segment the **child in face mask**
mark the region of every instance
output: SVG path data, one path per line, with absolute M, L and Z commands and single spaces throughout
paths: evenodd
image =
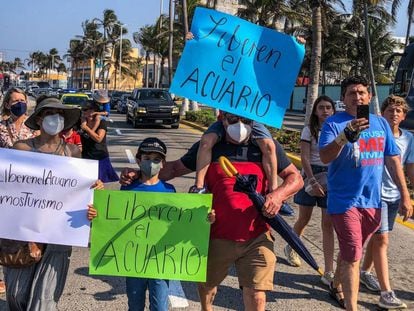
M 127 186 L 122 186 L 121 189 L 122 190 L 156 192 L 176 192 L 174 186 L 159 179 L 158 176 L 160 170 L 165 164 L 165 159 L 167 151 L 166 145 L 160 140 L 154 137 L 150 137 L 143 140 L 138 149 L 136 159 L 141 171 L 140 178 L 133 183 Z M 168 311 L 168 280 L 126 277 L 126 287 L 128 300 L 129 310 L 145 310 L 145 294 L 148 287 L 149 292 L 150 310 Z
M 251 138 L 254 143 L 258 145 L 262 153 L 262 163 L 268 182 L 268 190 L 269 192 L 277 188 L 277 169 L 276 148 L 270 133 L 264 125 L 242 117 L 227 113 L 222 113 L 221 120 L 212 124 L 203 135 L 201 139 L 197 155 L 196 178 L 195 185 L 190 188 L 189 192 L 196 193 L 204 192 L 204 181 L 211 159 L 213 146 L 227 134 L 236 143 L 242 143 L 246 142 Z

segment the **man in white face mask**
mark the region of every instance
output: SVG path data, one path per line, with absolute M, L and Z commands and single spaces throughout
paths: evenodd
M 252 122 L 251 120 L 227 113 L 224 114 L 223 125 L 224 125 L 229 139 L 233 142 L 237 143 L 237 144 L 241 143 L 245 143 L 250 137 L 252 130 Z
M 251 141 L 251 121 L 234 115 L 226 114 L 222 121 L 226 134 L 213 146 L 211 160 L 205 179 L 205 185 L 208 191 L 213 194 L 213 207 L 216 217 L 211 227 L 206 282 L 197 284 L 202 310 L 212 310 L 214 298 L 217 292 L 217 287 L 225 278 L 231 266 L 235 265 L 240 286 L 243 290 L 243 299 L 246 310 L 264 311 L 266 303 L 266 291 L 273 290 L 273 279 L 275 268 L 275 257 L 272 237 L 265 221 L 246 194 L 233 191 L 235 179 L 226 177 L 218 162 L 219 156 L 226 156 L 232 163 L 240 174 L 252 174 L 257 176 L 257 191 L 265 195 L 266 190 L 266 175 L 263 170 L 261 149 Z M 280 206 L 281 202 L 285 200 L 302 188 L 303 181 L 299 172 L 290 162 L 280 145 L 276 141 L 277 172 L 284 182 L 277 188 L 271 192 L 267 196 L 274 206 Z M 195 171 L 199 143 L 195 143 L 185 155 L 178 160 L 165 163 L 159 174 L 160 178 L 166 180 Z M 136 172 L 126 171 L 120 176 L 123 184 L 131 183 L 131 178 L 137 178 Z M 269 214 L 263 211 L 264 216 Z

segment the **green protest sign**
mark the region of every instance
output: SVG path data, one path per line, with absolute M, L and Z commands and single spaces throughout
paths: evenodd
M 211 208 L 212 200 L 212 195 L 205 195 L 181 193 L 162 193 L 148 192 L 99 190 L 94 192 L 94 207 L 98 210 L 98 215 L 93 221 L 91 233 L 91 241 L 89 273 L 93 275 L 104 275 L 127 276 L 202 282 L 206 280 L 206 270 L 210 225 L 207 221 L 207 215 Z

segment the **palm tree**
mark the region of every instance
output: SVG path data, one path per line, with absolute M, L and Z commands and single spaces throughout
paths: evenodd
M 113 52 L 114 38 L 113 33 L 115 25 L 119 24 L 117 16 L 113 10 L 107 9 L 103 11 L 103 19 L 96 18 L 92 20 L 99 25 L 99 27 L 103 26 L 103 48 L 101 52 L 100 59 L 100 63 L 102 70 L 99 77 L 103 80 L 103 87 L 107 89 L 107 84 L 109 73 L 109 67 L 105 63 L 107 59 L 111 59 L 113 56 Z
M 96 75 L 96 68 L 98 60 L 100 56 L 105 45 L 103 38 L 103 34 L 98 31 L 98 26 L 94 21 L 85 20 L 82 24 L 84 35 L 80 37 L 85 44 L 85 48 L 84 52 L 89 57 L 87 58 L 92 59 L 93 65 L 91 71 L 91 79 L 92 89 L 96 88 L 95 87 Z
M 309 122 L 313 106 L 313 104 L 318 96 L 320 73 L 321 69 L 322 47 L 322 31 L 327 29 L 334 11 L 334 9 L 328 1 L 320 0 L 310 0 L 309 2 L 312 12 L 312 46 L 311 51 L 309 83 L 307 95 L 307 99 L 305 121 L 305 125 Z M 343 8 L 344 8 L 343 2 L 339 0 L 335 4 Z
M 158 33 L 157 28 L 155 25 L 147 25 L 143 27 L 142 27 L 139 32 L 138 39 L 139 42 L 146 52 L 146 67 L 145 65 L 146 71 L 145 86 L 148 87 L 149 85 L 149 79 L 148 62 L 152 54 L 156 54 L 155 53 L 158 43 L 158 39 L 157 41 L 156 37 Z M 154 75 L 152 79 L 153 83 L 153 87 L 155 84 L 155 69 L 153 73 Z
M 408 16 L 406 32 L 405 39 L 405 45 L 406 47 L 409 43 L 410 33 L 411 26 L 413 22 L 414 8 L 414 0 L 408 0 L 407 7 L 407 16 Z M 401 5 L 401 0 L 393 0 L 392 2 L 391 11 L 391 15 L 396 17 L 397 13 L 397 12 Z
M 380 19 L 384 21 L 389 22 L 395 21 L 394 17 L 389 15 L 388 13 L 382 5 L 381 0 L 362 0 L 362 2 L 359 0 L 355 0 L 354 5 L 353 12 L 363 12 L 362 18 L 365 37 L 365 46 L 367 54 L 368 72 L 369 79 L 371 84 L 372 98 L 371 102 L 372 102 L 374 113 L 380 114 L 380 109 L 377 94 L 376 81 L 373 67 L 371 47 L 371 42 L 369 29 L 371 20 Z
M 310 79 L 307 100 L 305 120 L 305 124 L 308 124 L 311 114 L 313 105 L 318 95 L 319 81 L 321 60 L 322 50 L 322 37 L 321 4 L 320 0 L 311 0 L 312 12 L 312 49 L 310 67 Z

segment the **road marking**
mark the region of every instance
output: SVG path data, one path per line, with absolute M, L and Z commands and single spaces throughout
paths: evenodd
M 115 130 L 118 135 L 122 135 L 122 133 L 120 129 L 115 129 Z
M 174 281 L 170 280 L 169 285 L 169 298 L 171 305 L 172 308 L 185 308 L 189 306 L 188 300 L 186 298 L 185 294 L 179 281 Z
M 404 222 L 402 219 L 402 218 L 397 217 L 396 220 L 396 222 L 405 226 L 409 228 L 414 230 L 414 224 L 409 222 L 409 221 Z
M 136 163 L 135 158 L 130 149 L 125 149 L 125 151 L 129 161 L 129 163 L 134 164 Z

